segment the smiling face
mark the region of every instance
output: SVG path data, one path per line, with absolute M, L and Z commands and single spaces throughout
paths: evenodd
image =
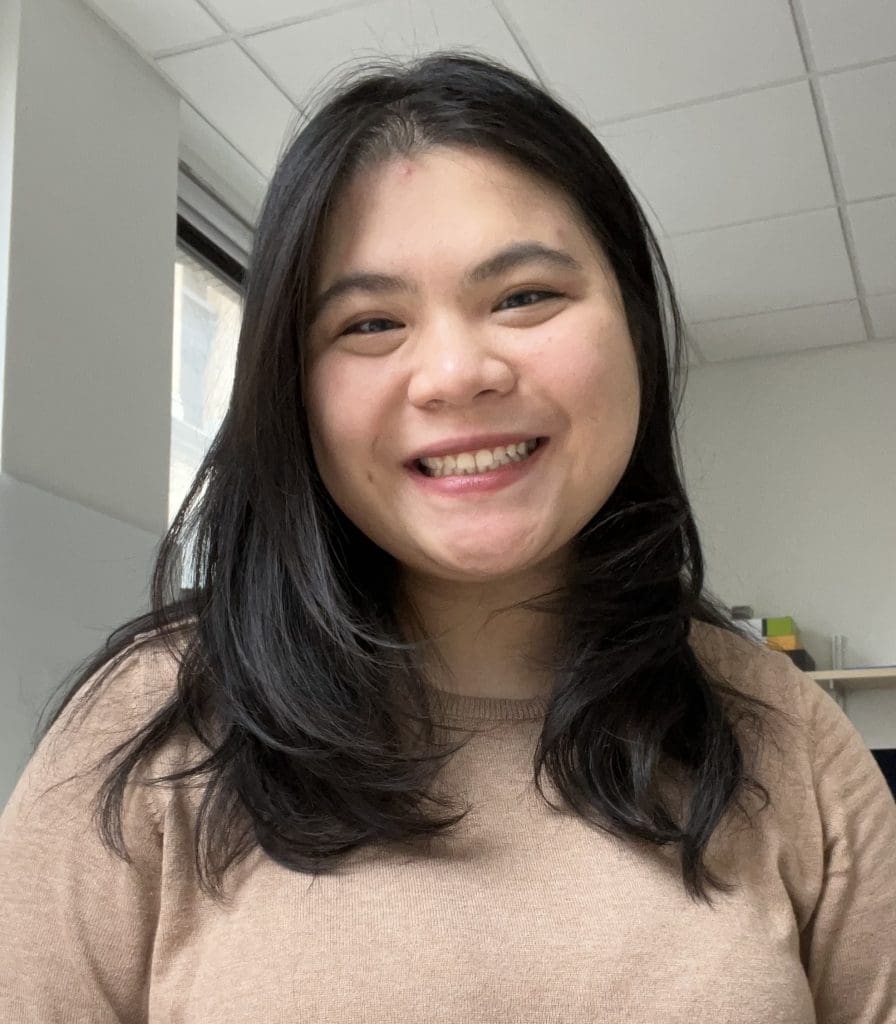
M 626 468 L 636 436 L 640 400 L 637 364 L 615 277 L 583 222 L 560 192 L 495 155 L 439 146 L 411 158 L 399 157 L 359 175 L 338 198 L 325 234 L 315 292 L 321 304 L 308 337 L 307 407 L 313 452 L 322 478 L 335 503 L 362 532 L 397 559 L 409 574 L 430 580 L 469 582 L 506 579 L 561 562 L 571 540 L 607 501 Z M 408 460 L 442 441 L 476 435 L 508 435 L 519 439 L 548 438 L 530 459 L 498 471 L 490 485 L 476 484 L 489 476 L 462 478 L 468 490 L 451 489 L 457 481 L 427 478 Z

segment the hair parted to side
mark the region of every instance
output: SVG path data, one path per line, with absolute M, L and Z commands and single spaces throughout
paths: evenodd
M 735 731 L 735 714 L 761 737 L 768 705 L 712 676 L 687 641 L 692 619 L 740 632 L 706 589 L 698 534 L 681 478 L 675 419 L 681 397 L 682 323 L 666 264 L 637 200 L 598 140 L 572 113 L 533 82 L 493 61 L 448 51 L 405 64 L 386 60 L 353 72 L 335 88 L 286 149 L 269 185 L 254 242 L 229 409 L 181 508 L 159 547 L 151 584 L 152 611 L 124 623 L 76 674 L 44 734 L 88 678 L 102 679 L 115 657 L 141 633 L 156 630 L 180 659 L 177 691 L 144 728 L 110 753 L 97 804 L 103 842 L 129 861 L 121 830 L 122 796 L 132 771 L 184 725 L 210 750 L 201 764 L 151 780 L 161 786 L 206 774 L 193 851 L 202 888 L 221 900 L 224 872 L 257 846 L 289 869 L 312 874 L 333 870 L 343 854 L 370 843 L 426 840 L 452 828 L 466 813 L 429 789 L 456 746 L 440 742 L 422 669 L 425 640 L 410 642 L 400 628 L 395 606 L 398 566 L 346 518 L 327 495 L 312 456 L 305 406 L 305 349 L 318 257 L 328 212 L 352 177 L 381 160 L 438 145 L 489 150 L 544 178 L 569 198 L 606 254 L 618 280 L 639 369 L 642 400 L 637 438 L 629 464 L 613 495 L 574 540 L 571 579 L 523 606 L 559 616 L 562 638 L 553 668 L 557 679 L 532 765 L 537 788 L 544 772 L 571 808 L 590 824 L 624 838 L 677 847 L 687 894 L 712 905 L 711 889 L 729 893 L 734 887 L 708 870 L 703 853 L 716 828 L 749 790 L 769 800 Z M 666 769 L 688 779 L 693 795 L 681 822 L 658 797 L 657 782 Z M 189 551 L 194 590 L 179 595 L 183 551 Z

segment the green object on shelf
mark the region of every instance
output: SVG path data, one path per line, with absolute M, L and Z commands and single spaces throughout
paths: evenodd
M 793 618 L 789 616 L 784 617 L 768 618 L 763 619 L 763 635 L 768 637 L 785 636 L 797 633 Z

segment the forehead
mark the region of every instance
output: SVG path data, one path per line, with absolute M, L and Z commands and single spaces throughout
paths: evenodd
M 404 255 L 418 257 L 422 251 L 465 249 L 474 260 L 474 250 L 493 247 L 513 235 L 540 239 L 548 244 L 590 251 L 600 259 L 596 244 L 577 209 L 561 190 L 504 157 L 488 152 L 435 146 L 417 155 L 394 157 L 358 173 L 335 198 L 322 238 L 319 267 L 321 280 L 344 269 L 383 263 Z

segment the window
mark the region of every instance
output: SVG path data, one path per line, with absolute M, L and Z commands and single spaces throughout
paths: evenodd
M 251 240 L 251 230 L 199 186 L 182 167 L 180 174 L 174 288 L 171 429 L 168 513 L 169 523 L 174 519 L 223 420 L 230 401 L 243 305 L 242 288 Z M 185 569 L 182 587 L 192 586 Z
M 242 308 L 241 294 L 231 285 L 179 244 L 174 269 L 174 295 L 171 433 L 169 474 L 168 523 L 172 522 L 184 500 L 202 461 L 225 416 L 232 387 Z M 189 568 L 185 564 L 181 582 L 182 587 L 193 586 Z
M 187 249 L 178 246 L 174 273 L 174 315 L 172 381 L 172 417 L 169 498 L 169 523 L 173 520 L 184 499 L 202 460 L 225 415 L 231 393 L 242 309 L 242 296 L 228 281 L 195 258 Z

